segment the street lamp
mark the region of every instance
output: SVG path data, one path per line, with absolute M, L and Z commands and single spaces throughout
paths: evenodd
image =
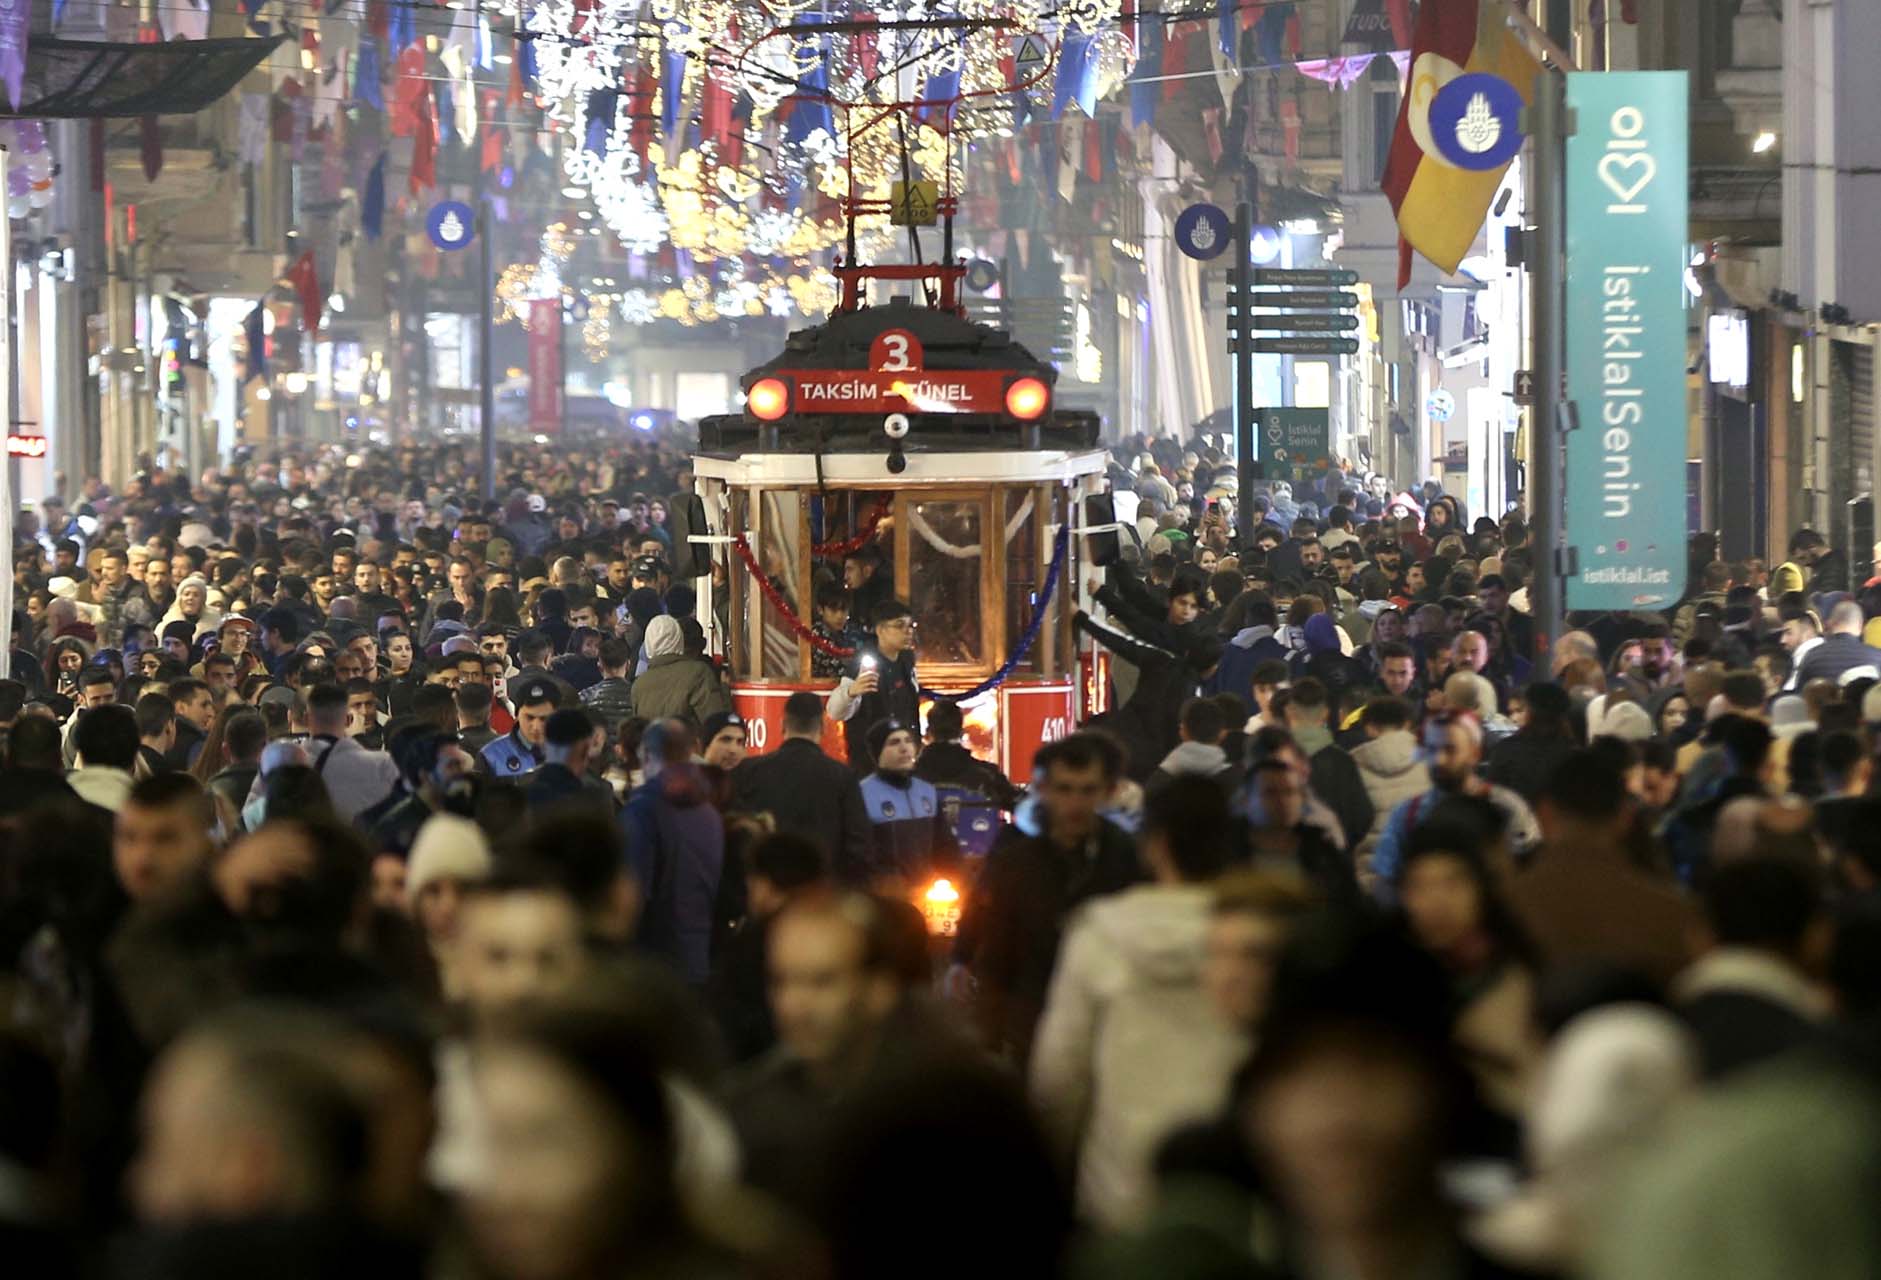
M 1770 151 L 1776 146 L 1778 139 L 1776 133 L 1770 130 L 1763 130 L 1757 134 L 1751 145 L 1752 154 L 1764 154 Z

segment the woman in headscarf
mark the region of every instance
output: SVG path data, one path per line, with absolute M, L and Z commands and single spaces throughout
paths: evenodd
M 193 629 L 192 639 L 206 632 L 212 633 L 220 628 L 222 613 L 208 604 L 208 583 L 200 576 L 187 577 L 178 587 L 174 600 L 160 622 L 159 633 L 169 624 L 179 621 L 187 622 Z

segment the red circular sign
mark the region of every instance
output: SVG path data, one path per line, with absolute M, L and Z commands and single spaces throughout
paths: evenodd
M 872 371 L 889 373 L 919 371 L 924 368 L 924 353 L 919 339 L 910 331 L 903 329 L 890 329 L 881 333 L 873 340 L 870 350 L 870 367 Z

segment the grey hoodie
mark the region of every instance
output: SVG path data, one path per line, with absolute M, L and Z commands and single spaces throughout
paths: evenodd
M 1226 753 L 1217 745 L 1188 741 L 1183 741 L 1165 757 L 1159 767 L 1160 771 L 1172 777 L 1191 775 L 1214 777 L 1229 767 Z

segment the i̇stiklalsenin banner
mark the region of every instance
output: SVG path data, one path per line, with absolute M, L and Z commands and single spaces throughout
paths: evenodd
M 1566 436 L 1565 542 L 1577 552 L 1577 571 L 1565 581 L 1565 604 L 1570 610 L 1661 609 L 1680 597 L 1685 585 L 1686 321 L 1683 311 L 1683 273 L 1688 231 L 1688 86 L 1685 72 L 1568 74 L 1566 99 L 1577 125 L 1566 146 L 1566 367 L 1569 397 L 1577 406 L 1579 427 Z

